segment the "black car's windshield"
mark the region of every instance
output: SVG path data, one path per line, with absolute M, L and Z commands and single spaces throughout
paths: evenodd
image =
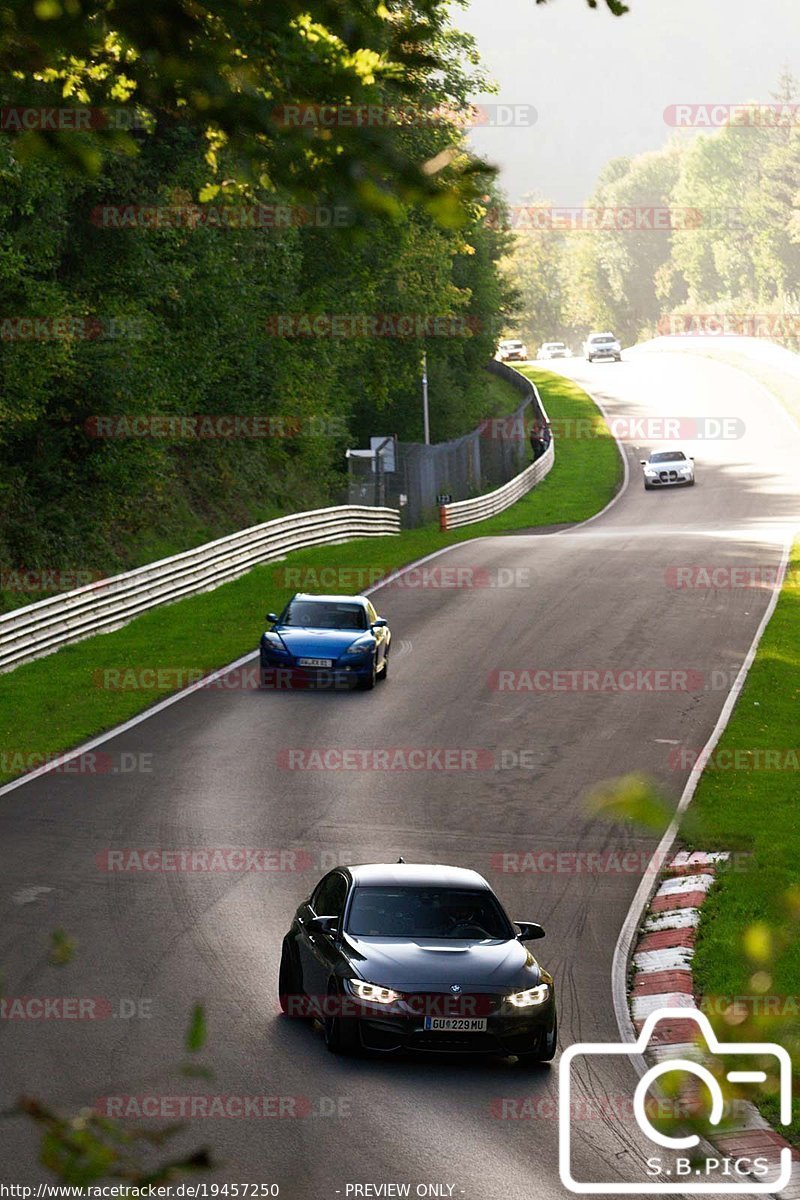
M 685 461 L 685 456 L 683 452 L 679 451 L 670 451 L 668 452 L 660 452 L 652 454 L 649 461 L 652 463 L 660 463 L 674 461 Z
M 514 936 L 514 932 L 492 893 L 486 890 L 439 887 L 358 887 L 353 894 L 347 928 L 348 933 L 361 937 L 464 939 L 508 939 Z
M 287 606 L 279 621 L 281 625 L 297 627 L 309 627 L 327 629 L 364 630 L 368 628 L 366 611 L 362 605 L 333 602 L 294 600 Z

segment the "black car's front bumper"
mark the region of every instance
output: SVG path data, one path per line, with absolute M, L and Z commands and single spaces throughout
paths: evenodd
M 554 1031 L 556 1016 L 555 998 L 551 987 L 549 999 L 543 1004 L 525 1009 L 512 1007 L 502 995 L 478 995 L 462 997 L 464 1015 L 486 1017 L 486 1031 L 471 1032 L 430 1030 L 425 1028 L 425 1014 L 450 1015 L 439 1003 L 427 1004 L 424 997 L 411 997 L 412 1005 L 401 1003 L 387 1007 L 387 1012 L 380 1011 L 381 1005 L 364 1003 L 361 1014 L 348 1005 L 348 1011 L 354 1015 L 342 1018 L 356 1022 L 360 1043 L 366 1049 L 376 1052 L 391 1053 L 405 1050 L 438 1053 L 513 1055 L 531 1055 L 544 1054 Z

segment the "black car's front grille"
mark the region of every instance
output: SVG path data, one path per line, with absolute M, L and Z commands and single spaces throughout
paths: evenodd
M 420 1017 L 425 1016 L 455 1018 L 488 1017 L 500 1010 L 504 996 L 493 994 L 455 994 L 447 993 L 417 993 L 407 996 L 407 1000 L 414 1014 Z

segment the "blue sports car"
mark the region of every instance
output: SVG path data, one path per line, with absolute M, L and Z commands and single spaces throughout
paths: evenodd
M 387 621 L 379 616 L 369 600 L 363 596 L 297 594 L 289 601 L 281 614 L 268 613 L 266 618 L 272 625 L 262 636 L 260 644 L 261 682 L 263 686 L 304 684 L 328 687 L 356 685 L 367 690 L 373 688 L 377 680 L 386 678 L 391 639 Z

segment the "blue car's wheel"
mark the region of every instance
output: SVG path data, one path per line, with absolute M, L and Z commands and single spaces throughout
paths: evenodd
M 377 680 L 376 658 L 373 658 L 370 672 L 366 675 L 361 677 L 358 683 L 358 687 L 363 690 L 371 690 L 375 687 Z

